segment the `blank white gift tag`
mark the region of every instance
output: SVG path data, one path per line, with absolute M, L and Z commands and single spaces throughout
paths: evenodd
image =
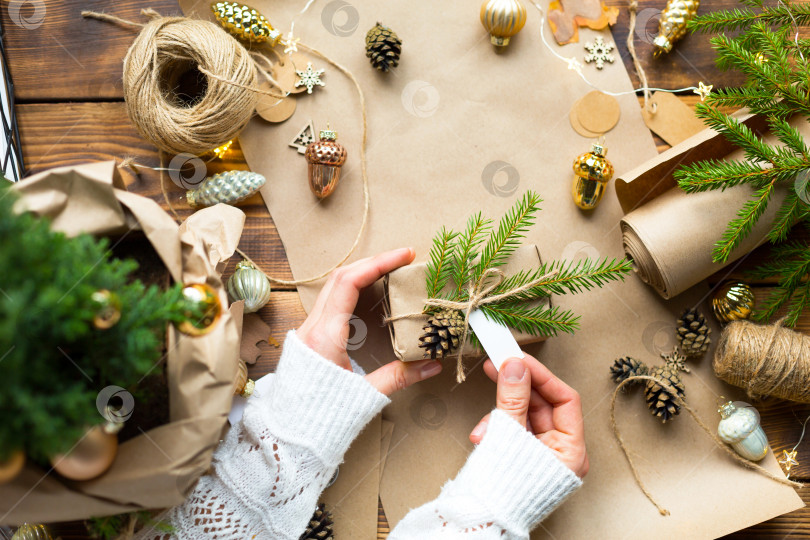
M 510 358 L 523 358 L 524 354 L 508 327 L 498 322 L 491 320 L 480 310 L 476 309 L 470 313 L 468 322 L 492 362 L 498 371 L 506 360 Z

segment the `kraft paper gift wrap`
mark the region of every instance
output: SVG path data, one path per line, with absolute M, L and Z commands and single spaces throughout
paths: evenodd
M 0 487 L 0 515 L 3 523 L 48 522 L 81 519 L 148 508 L 161 508 L 181 504 L 196 481 L 209 467 L 212 454 L 221 437 L 231 403 L 239 353 L 240 338 L 234 318 L 226 309 L 212 333 L 198 338 L 186 337 L 170 325 L 167 334 L 166 369 L 168 384 L 170 422 L 122 443 L 112 467 L 98 479 L 81 482 L 69 481 L 30 462 L 15 480 Z M 220 205 L 197 212 L 180 226 L 152 200 L 125 191 L 114 161 L 52 169 L 33 176 L 11 187 L 21 195 L 17 208 L 50 218 L 54 229 L 73 236 L 82 232 L 120 237 L 134 231 L 145 235 L 163 261 L 174 280 L 185 283 L 206 283 L 216 289 L 224 307 L 229 304 L 219 275 L 225 263 L 235 250 L 242 230 L 245 214 L 233 207 Z
M 624 214 L 611 188 L 596 211 L 584 214 L 572 202 L 573 160 L 594 142 L 575 133 L 567 121 L 572 104 L 593 89 L 544 48 L 539 36 L 540 19 L 534 5 L 528 4 L 528 22 L 503 53 L 497 54 L 478 19 L 480 3 L 452 0 L 438 3 L 426 0 L 318 0 L 302 15 L 304 1 L 252 0 L 251 5 L 286 33 L 294 20 L 295 36 L 346 66 L 357 78 L 365 94 L 368 113 L 368 168 L 371 209 L 367 229 L 351 261 L 397 247 L 413 246 L 419 262 L 427 260 L 432 237 L 442 224 L 458 231 L 472 212 L 499 217 L 529 188 L 546 200 L 524 243 L 537 245 L 544 258 L 624 257 L 619 222 Z M 649 488 L 673 514 L 662 518 L 640 491 L 609 427 L 610 365 L 618 356 L 633 355 L 652 365 L 675 344 L 674 323 L 682 309 L 700 303 L 707 289 L 699 285 L 668 303 L 632 274 L 626 281 L 583 294 L 560 297 L 554 304 L 582 315 L 580 330 L 526 348 L 581 394 L 591 469 L 583 487 L 534 532 L 533 538 L 709 538 L 723 535 L 803 506 L 796 492 L 740 467 L 718 452 L 702 430 L 685 415 L 663 425 L 649 413 L 643 399 L 633 394 L 619 400 L 617 418 Z M 250 168 L 268 178 L 262 194 L 285 246 L 294 278 L 311 278 L 342 258 L 353 242 L 361 220 L 363 203 L 359 156 L 362 128 L 357 92 L 347 78 L 316 55 L 308 55 L 314 69 L 323 69 L 326 86 L 296 97 L 297 112 L 283 124 L 272 124 L 255 117 L 239 139 Z M 392 528 L 408 511 L 436 497 L 445 482 L 456 475 L 472 448 L 467 434 L 494 404 L 495 386 L 473 362 L 467 381 L 457 386 L 451 361 L 440 376 L 395 394 L 384 416 L 396 423 L 378 491 Z M 330 198 L 318 202 L 308 188 L 306 161 L 288 143 L 310 119 L 318 130 L 330 123 L 349 153 L 340 184 Z M 338 481 L 354 486 L 336 508 L 337 534 L 364 540 L 376 538 L 377 488 L 371 481 L 379 472 L 379 453 L 354 454 L 354 446 L 345 459 L 361 464 L 356 475 L 340 475 Z M 606 137 L 609 158 L 618 172 L 630 170 L 658 154 L 635 95 L 620 95 L 621 121 Z M 376 286 L 363 293 L 354 323 L 358 339 L 349 353 L 368 371 L 395 359 L 387 329 L 380 324 L 382 286 Z M 705 360 L 691 363 L 692 374 L 684 376 L 688 401 L 708 423 L 717 419 L 716 397 L 743 397 L 712 375 L 708 353 Z M 404 42 L 401 64 L 388 75 L 372 69 L 364 52 L 364 35 L 378 21 L 393 28 Z M 587 64 L 583 68 L 590 81 L 611 92 L 632 92 L 631 82 L 619 61 L 600 71 Z M 298 287 L 304 308 L 311 309 L 322 282 Z M 183 1 L 184 12 L 210 19 L 208 2 Z M 567 58 L 584 54 L 575 44 L 556 49 Z M 607 33 L 581 29 L 581 43 L 587 42 Z M 768 455 L 763 465 L 778 473 L 777 461 Z M 292 57 L 306 69 L 301 51 Z
M 688 194 L 677 187 L 673 174 L 677 167 L 703 159 L 745 160 L 744 151 L 732 148 L 718 132 L 707 128 L 617 179 L 616 190 L 624 208 L 632 209 L 621 221 L 625 251 L 634 262 L 638 276 L 665 298 L 672 298 L 742 257 L 766 241 L 778 211 L 793 185 L 776 186 L 767 208 L 749 234 L 723 263 L 713 262 L 711 254 L 714 246 L 722 237 L 729 223 L 746 202 L 755 196 L 754 189 L 745 184 L 722 190 Z M 810 125 L 804 118 L 794 117 L 789 123 L 806 137 L 810 135 Z M 762 118 L 740 115 L 741 119 L 758 131 L 763 129 Z M 770 144 L 776 143 L 776 137 L 767 133 L 763 139 Z
M 423 312 L 425 297 L 425 275 L 426 263 L 413 264 L 390 273 L 385 280 L 385 313 L 393 317 Z M 424 350 L 418 347 L 420 337 L 423 333 L 423 328 L 428 316 L 401 319 L 388 324 L 394 353 L 398 359 L 405 361 L 424 360 Z M 532 271 L 540 267 L 542 261 L 537 247 L 533 245 L 519 247 L 512 255 L 507 265 L 501 268 L 507 277 L 515 274 L 522 270 Z M 544 340 L 544 336 L 536 336 L 513 330 L 512 332 L 519 344 L 524 345 Z M 462 349 L 463 355 L 471 362 L 474 357 L 483 354 L 482 350 L 474 346 L 468 341 Z M 547 297 L 543 303 L 548 307 L 552 304 Z

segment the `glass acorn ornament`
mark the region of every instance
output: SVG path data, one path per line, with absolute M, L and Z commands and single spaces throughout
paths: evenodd
M 187 191 L 186 198 L 189 205 L 194 209 L 212 206 L 220 203 L 235 204 L 248 198 L 257 192 L 266 182 L 265 177 L 261 174 L 248 171 L 238 171 L 234 170 L 218 173 L 205 179 L 196 189 Z
M 659 22 L 659 32 L 653 42 L 654 49 L 653 52 L 654 57 L 657 58 L 672 50 L 674 42 L 680 39 L 686 34 L 689 21 L 693 19 L 697 13 L 700 4 L 700 0 L 668 0 L 666 7 L 662 12 Z
M 755 304 L 755 297 L 751 287 L 742 282 L 729 282 L 722 286 L 715 294 L 712 300 L 712 308 L 715 316 L 719 322 L 726 323 L 736 320 L 749 319 L 753 312 Z
M 526 22 L 527 14 L 525 6 L 518 0 L 485 0 L 481 6 L 480 13 L 480 19 L 482 24 L 491 37 L 491 43 L 498 48 L 503 48 L 509 45 L 510 39 L 522 29 Z
M 581 155 L 574 161 L 573 168 L 576 176 L 573 183 L 572 193 L 574 201 L 578 207 L 584 210 L 592 210 L 598 206 L 604 193 L 606 187 L 614 173 L 613 165 L 606 158 L 607 149 L 602 144 L 597 142 L 592 145 L 591 151 Z
M 236 377 L 234 383 L 234 394 L 246 398 L 253 394 L 255 387 L 255 382 L 249 378 L 247 366 L 245 362 L 240 359 L 238 362 L 238 367 Z
M 310 187 L 314 195 L 320 199 L 328 197 L 335 189 L 340 179 L 341 169 L 347 158 L 347 152 L 344 146 L 337 142 L 337 132 L 328 128 L 325 130 L 321 130 L 319 135 L 320 139 L 310 144 L 304 153 L 308 164 L 308 175 Z
M 175 326 L 181 332 L 192 337 L 198 337 L 206 335 L 214 329 L 222 314 L 222 304 L 215 289 L 206 284 L 192 284 L 184 286 L 182 293 L 188 307 L 185 312 L 185 320 Z
M 734 402 L 728 401 L 720 406 L 718 410 L 721 416 L 721 420 L 718 426 L 718 436 L 735 450 L 740 456 L 751 461 L 759 461 L 767 455 L 769 446 L 767 437 L 760 425 L 760 416 L 757 410 L 749 404 L 741 401 Z
M 265 274 L 254 266 L 250 261 L 244 260 L 237 264 L 236 269 L 227 282 L 228 291 L 232 299 L 236 301 L 240 300 L 244 300 L 244 313 L 252 313 L 257 311 L 263 307 L 269 302 L 271 293 L 271 285 L 269 280 Z
M 269 42 L 273 47 L 279 42 L 282 36 L 280 32 L 274 29 L 267 19 L 256 10 L 246 5 L 235 2 L 216 2 L 211 4 L 211 9 L 216 19 L 224 29 L 236 37 L 245 40 L 255 43 Z

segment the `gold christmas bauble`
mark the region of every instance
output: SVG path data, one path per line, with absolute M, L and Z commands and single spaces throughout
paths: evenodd
M 101 289 L 91 294 L 91 299 L 95 305 L 97 310 L 92 322 L 97 329 L 108 329 L 115 325 L 120 320 L 121 314 L 121 304 L 117 295 L 106 289 Z
M 229 279 L 227 283 L 228 292 L 235 301 L 244 300 L 244 313 L 252 313 L 257 311 L 263 307 L 269 302 L 271 293 L 271 285 L 269 280 L 265 274 L 254 266 L 250 261 L 244 260 L 237 264 L 235 272 Z
M 269 42 L 273 46 L 279 42 L 282 36 L 280 32 L 274 29 L 267 19 L 255 9 L 243 4 L 225 1 L 212 3 L 211 8 L 217 21 L 229 32 L 236 37 L 255 43 Z
M 193 208 L 207 207 L 222 203 L 233 205 L 246 199 L 255 193 L 265 184 L 266 180 L 264 176 L 258 173 L 234 170 L 219 173 L 206 178 L 196 189 L 187 191 L 186 198 L 189 205 Z
M 653 42 L 654 50 L 653 54 L 656 58 L 672 50 L 674 42 L 680 39 L 686 34 L 688 22 L 696 16 L 700 4 L 700 0 L 668 0 L 667 4 L 661 15 L 659 22 L 659 32 Z
M 186 301 L 190 303 L 191 307 L 186 313 L 186 320 L 177 325 L 178 331 L 193 337 L 203 336 L 211 332 L 216 327 L 216 322 L 221 318 L 222 306 L 217 291 L 207 284 L 192 284 L 183 287 L 183 295 Z
M 11 481 L 20 473 L 24 466 L 26 460 L 24 452 L 21 449 L 13 452 L 9 458 L 3 461 L 0 461 L 0 485 Z
M 18 527 L 11 538 L 11 540 L 52 540 L 52 536 L 48 528 L 42 524 L 36 524 L 24 523 Z
M 744 283 L 740 282 L 729 282 L 722 286 L 715 294 L 712 300 L 712 306 L 715 316 L 720 323 L 727 323 L 736 320 L 749 319 L 753 312 L 755 305 L 755 297 L 751 287 Z
M 575 204 L 583 210 L 593 210 L 600 202 L 606 187 L 613 175 L 614 171 L 612 164 L 606 158 L 607 149 L 599 143 L 593 143 L 591 151 L 581 155 L 576 159 L 573 165 L 575 176 L 572 193 Z
M 527 14 L 525 6 L 518 0 L 485 0 L 481 6 L 480 21 L 491 37 L 491 43 L 497 47 L 505 47 L 510 43 L 510 39 L 522 29 L 526 22 Z
M 341 169 L 347 158 L 347 152 L 344 146 L 337 142 L 337 132 L 328 129 L 320 131 L 320 139 L 308 145 L 305 155 L 308 165 L 308 175 L 311 191 L 320 199 L 328 197 L 335 189 L 340 179 Z
M 234 384 L 234 395 L 239 395 L 246 398 L 252 394 L 256 383 L 250 377 L 249 379 L 247 365 L 241 358 L 238 362 L 238 369 Z
M 64 477 L 73 480 L 81 481 L 93 479 L 104 473 L 112 464 L 117 453 L 118 443 L 117 436 L 106 432 L 101 426 L 93 426 L 68 454 L 61 455 L 51 457 L 51 463 L 55 471 Z

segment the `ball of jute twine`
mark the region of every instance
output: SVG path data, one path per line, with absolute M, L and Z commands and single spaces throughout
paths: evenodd
M 771 396 L 798 402 L 810 403 L 810 337 L 783 327 L 781 320 L 772 325 L 760 325 L 747 321 L 734 321 L 727 325 L 721 334 L 715 354 L 713 366 L 715 374 L 728 383 L 746 390 L 750 397 Z
M 249 52 L 234 38 L 213 22 L 179 17 L 163 17 L 151 9 L 141 11 L 152 20 L 142 24 L 103 14 L 83 12 L 84 16 L 106 20 L 129 26 L 142 27 L 124 58 L 123 88 L 128 116 L 142 136 L 163 151 L 174 154 L 187 153 L 198 155 L 208 151 L 237 136 L 252 117 L 261 92 L 257 92 L 258 77 L 256 65 Z M 183 96 L 178 93 L 181 77 L 195 69 L 205 77 L 205 86 L 198 96 Z

